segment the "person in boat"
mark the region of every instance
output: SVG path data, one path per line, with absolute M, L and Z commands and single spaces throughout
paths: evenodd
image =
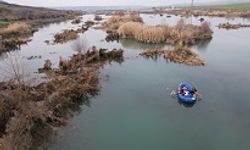
M 183 86 L 179 87 L 179 89 L 178 91 L 180 92 L 178 93 L 184 96 L 187 92 L 185 87 Z
M 196 96 L 200 99 L 202 99 L 203 95 L 202 97 L 202 93 L 201 95 L 195 87 L 193 87 L 191 91 L 189 91 L 191 95 L 195 95 Z

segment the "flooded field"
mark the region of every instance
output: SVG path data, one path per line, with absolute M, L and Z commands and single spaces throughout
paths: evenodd
M 61 129 L 58 134 L 51 143 L 44 146 L 51 150 L 76 150 L 83 149 L 90 150 L 141 149 L 148 150 L 155 149 L 159 150 L 164 149 L 184 149 L 193 150 L 200 149 L 211 150 L 209 149 L 218 150 L 224 149 L 231 150 L 245 150 L 250 146 L 248 138 L 250 134 L 250 120 L 248 116 L 250 109 L 249 93 L 250 85 L 249 53 L 250 47 L 250 28 L 245 28 L 234 30 L 230 30 L 220 29 L 216 27 L 218 24 L 227 22 L 249 24 L 250 20 L 237 18 L 233 19 L 210 17 L 203 17 L 209 21 L 214 32 L 213 39 L 193 46 L 194 50 L 205 60 L 206 64 L 204 67 L 195 67 L 167 62 L 163 58 L 153 59 L 146 59 L 139 56 L 139 53 L 146 49 L 169 47 L 169 45 L 159 44 L 156 45 L 139 43 L 132 40 L 125 39 L 118 42 L 105 42 L 106 32 L 104 31 L 91 28 L 79 37 L 86 40 L 89 47 L 94 46 L 101 48 L 121 48 L 125 50 L 125 60 L 122 64 L 112 63 L 104 67 L 100 76 L 102 80 L 102 89 L 99 95 L 91 99 L 88 106 L 83 105 L 81 109 L 74 113 L 74 117 L 70 120 L 69 125 Z M 60 32 L 64 29 L 76 28 L 80 25 L 74 25 L 70 21 L 56 24 L 51 24 L 41 29 L 34 34 L 31 42 L 21 47 L 21 49 L 11 53 L 19 56 L 24 67 L 25 74 L 39 82 L 41 77 L 36 73 L 38 68 L 42 67 L 46 59 L 50 59 L 55 67 L 58 65 L 60 56 L 67 58 L 76 52 L 71 49 L 74 41 L 63 44 L 48 45 L 43 41 L 48 40 L 52 40 L 55 33 Z M 178 102 L 178 100 L 170 95 L 171 91 L 182 81 L 190 82 L 198 88 L 204 96 L 203 100 L 198 102 L 192 106 L 186 106 Z M 152 25 L 159 25 L 164 24 L 175 25 L 180 18 L 175 16 L 168 18 L 164 16 L 145 14 L 141 14 L 145 24 Z M 6 60 L 10 59 L 10 55 L 4 53 L 0 58 L 0 67 L 6 67 Z M 82 21 L 93 20 L 94 15 L 84 15 Z M 0 78 L 2 80 L 9 76 L 8 72 L 3 72 Z M 193 24 L 200 24 L 198 18 L 192 18 Z M 39 59 L 26 59 L 32 56 L 40 56 Z M 191 22 L 190 18 L 185 18 L 187 22 Z

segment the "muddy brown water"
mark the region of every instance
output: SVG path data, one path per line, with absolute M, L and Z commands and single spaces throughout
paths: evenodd
M 91 99 L 89 106 L 82 106 L 82 109 L 77 111 L 66 127 L 59 129 L 58 135 L 48 144 L 44 146 L 50 150 L 77 150 L 81 149 L 92 150 L 141 149 L 145 150 L 182 149 L 194 150 L 199 149 L 212 150 L 245 150 L 249 148 L 250 124 L 250 120 L 248 115 L 250 112 L 250 78 L 250 58 L 250 29 L 244 28 L 236 30 L 217 29 L 216 25 L 229 21 L 233 23 L 245 23 L 249 25 L 250 21 L 238 18 L 229 20 L 225 18 L 207 17 L 203 17 L 210 22 L 214 32 L 214 38 L 210 41 L 202 42 L 194 46 L 195 51 L 206 61 L 206 67 L 194 67 L 168 62 L 161 58 L 153 60 L 140 57 L 138 55 L 141 51 L 148 48 L 163 47 L 170 47 L 166 45 L 151 45 L 139 43 L 132 40 L 123 40 L 119 42 L 105 42 L 105 32 L 101 30 L 97 30 L 91 29 L 79 37 L 86 40 L 89 46 L 93 45 L 104 48 L 121 48 L 125 50 L 125 61 L 121 64 L 113 63 L 104 67 L 100 75 L 103 87 L 99 95 Z M 61 55 L 66 58 L 75 53 L 72 49 L 72 42 L 55 45 L 48 45 L 43 41 L 51 40 L 54 34 L 67 28 L 76 28 L 80 25 L 72 25 L 70 21 L 57 24 L 51 24 L 39 30 L 34 36 L 32 41 L 27 45 L 21 46 L 22 49 L 11 53 L 18 53 L 21 58 L 22 65 L 26 74 L 31 78 L 36 77 L 38 81 L 40 76 L 34 73 L 37 69 L 43 65 L 45 59 L 51 59 L 55 67 Z M 179 82 L 186 81 L 196 86 L 204 96 L 204 99 L 191 106 L 182 105 L 176 98 L 170 96 L 171 90 L 175 89 Z M 175 24 L 179 17 L 172 16 L 170 19 L 165 16 L 161 17 L 158 15 L 142 15 L 146 24 L 152 25 L 161 24 Z M 10 56 L 6 54 L 1 56 L 0 61 L 1 70 L 6 67 L 6 61 Z M 85 15 L 82 20 L 93 19 L 94 15 Z M 41 59 L 26 60 L 31 56 L 41 56 Z M 193 23 L 199 24 L 198 18 L 193 18 Z M 5 74 L 0 76 L 2 80 L 10 75 Z

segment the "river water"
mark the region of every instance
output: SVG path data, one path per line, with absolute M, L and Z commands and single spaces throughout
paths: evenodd
M 214 32 L 214 38 L 210 41 L 203 42 L 194 46 L 194 50 L 206 61 L 206 67 L 194 67 L 167 62 L 161 58 L 153 60 L 139 57 L 138 53 L 147 48 L 164 47 L 169 47 L 166 45 L 151 45 L 143 44 L 130 40 L 123 40 L 119 42 L 112 42 L 108 43 L 104 41 L 105 35 L 105 31 L 91 29 L 79 37 L 86 40 L 90 46 L 94 45 L 104 48 L 121 48 L 125 50 L 125 61 L 121 64 L 113 63 L 104 67 L 100 75 L 102 87 L 103 87 L 99 95 L 91 99 L 89 106 L 82 106 L 82 109 L 75 113 L 74 117 L 69 121 L 69 125 L 59 130 L 58 134 L 52 142 L 46 146 L 50 150 L 79 150 L 83 149 L 88 150 L 125 150 L 129 149 L 136 150 L 164 150 L 168 149 L 207 150 L 247 150 L 250 146 L 249 140 L 250 134 L 250 119 L 248 115 L 250 112 L 250 66 L 250 41 L 250 28 L 231 30 L 218 29 L 216 25 L 229 21 L 233 23 L 250 23 L 250 21 L 238 18 L 234 19 L 203 17 L 210 22 Z M 25 64 L 25 67 L 31 75 L 37 68 L 42 66 L 45 59 L 52 59 L 56 67 L 60 55 L 66 58 L 74 53 L 72 50 L 72 42 L 56 45 L 46 45 L 43 40 L 52 39 L 53 34 L 66 28 L 74 28 L 78 25 L 73 25 L 68 22 L 57 24 L 52 24 L 39 30 L 34 36 L 32 41 L 27 45 L 22 47 L 18 52 Z M 178 100 L 170 95 L 171 91 L 182 81 L 189 82 L 197 87 L 200 92 L 204 95 L 204 99 L 191 106 L 186 106 L 178 102 Z M 146 24 L 152 25 L 161 24 L 175 24 L 179 17 L 174 17 L 168 18 L 165 16 L 161 17 L 156 15 L 142 15 Z M 32 55 L 41 55 L 42 59 L 27 60 L 26 58 Z M 8 59 L 8 55 L 3 55 L 0 62 L 0 66 L 4 64 L 4 60 Z M 83 16 L 83 20 L 93 19 L 92 15 Z M 193 23 L 198 24 L 198 18 L 193 18 Z

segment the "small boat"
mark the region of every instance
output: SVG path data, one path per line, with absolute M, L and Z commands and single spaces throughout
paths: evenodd
M 186 83 L 182 83 L 177 87 L 176 91 L 178 99 L 183 103 L 188 104 L 193 104 L 197 101 L 198 97 L 197 96 L 190 93 L 191 89 L 192 91 L 192 86 L 190 84 Z M 185 94 L 180 94 L 179 90 L 181 89 L 179 88 L 184 88 L 185 90 Z

